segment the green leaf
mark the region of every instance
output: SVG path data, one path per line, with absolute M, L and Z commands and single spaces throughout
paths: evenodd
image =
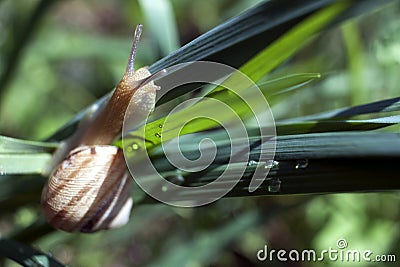
M 377 113 L 383 113 L 387 112 L 400 111 L 400 97 L 393 98 L 379 101 L 378 101 L 361 105 L 343 108 L 339 109 L 306 116 L 299 117 L 286 120 L 284 121 L 296 121 L 317 120 L 338 119 L 343 118 L 341 119 L 350 118 L 359 115 Z
M 227 123 L 238 116 L 244 121 L 252 114 L 252 110 L 237 96 L 231 92 L 231 88 L 237 88 L 236 94 L 241 93 L 245 90 L 250 90 L 249 86 L 243 78 L 242 73 L 246 74 L 250 79 L 256 82 L 301 48 L 301 46 L 307 42 L 311 36 L 322 29 L 349 6 L 347 2 L 339 2 L 316 13 L 297 25 L 285 35 L 263 50 L 238 70 L 241 72 L 236 72 L 223 82 L 223 86 L 220 86 L 211 91 L 207 96 L 225 103 L 235 112 L 227 112 L 217 113 L 222 116 L 218 118 L 220 123 Z M 160 119 L 146 125 L 131 135 L 131 137 L 136 136 L 141 147 L 146 146 L 149 148 L 157 146 L 161 143 L 172 139 L 179 135 L 197 132 L 217 127 L 218 123 L 214 120 L 197 118 L 198 119 L 190 120 L 194 114 L 199 114 L 206 115 L 205 111 L 212 119 L 216 113 L 215 104 L 216 102 L 209 99 L 205 99 L 190 107 L 173 114 L 168 117 L 168 123 L 165 123 L 165 118 Z M 250 92 L 246 93 L 251 97 L 258 98 L 259 96 Z M 162 126 L 162 139 L 160 132 Z
M 390 126 L 396 124 L 400 123 L 400 116 L 391 116 L 387 117 L 365 120 L 343 120 L 321 121 L 314 121 L 292 122 L 276 122 L 277 133 L 280 135 L 310 133 L 322 132 L 345 131 L 372 130 Z
M 7 154 L 5 153 L 13 154 L 17 153 L 20 154 L 24 153 L 47 152 L 52 152 L 58 147 L 57 143 L 44 142 L 36 141 L 23 140 L 4 136 L 0 136 L 0 154 Z
M 0 175 L 9 174 L 29 174 L 40 173 L 45 165 L 50 159 L 53 151 L 56 149 L 57 145 L 56 143 L 29 141 L 0 136 Z
M 356 131 L 354 132 L 345 132 L 313 133 L 293 135 L 285 135 L 277 137 L 276 152 L 275 156 L 277 160 L 293 160 L 307 158 L 320 158 L 324 159 L 335 158 L 341 158 L 386 157 L 400 157 L 400 134 L 396 133 L 387 133 L 365 132 Z M 203 139 L 211 135 L 208 133 L 197 133 L 181 137 L 179 147 L 180 151 L 190 159 L 197 159 L 198 143 Z M 218 130 L 212 132 L 213 140 L 220 151 L 216 156 L 215 162 L 222 162 L 228 158 L 229 148 L 231 142 L 224 131 Z M 157 148 L 151 152 L 151 157 L 155 160 L 154 163 L 161 172 L 175 170 L 169 164 L 163 164 L 167 161 L 161 148 Z M 267 153 L 264 151 L 260 151 L 260 145 L 253 147 L 250 152 L 252 159 L 259 158 L 259 153 Z M 256 144 L 260 141 L 260 136 L 254 136 L 250 135 L 250 142 Z
M 304 86 L 308 85 L 317 79 L 318 79 L 322 76 L 318 73 L 301 73 L 289 75 L 272 80 L 258 84 L 258 86 L 263 93 L 267 98 L 270 97 L 276 96 L 290 92 L 294 91 Z
M 159 48 L 164 56 L 169 54 L 179 48 L 179 40 L 177 27 L 174 16 L 174 13 L 169 0 L 155 0 L 149 1 L 143 0 L 139 0 L 140 5 L 146 18 L 146 25 L 148 25 L 152 36 L 152 43 L 156 43 Z
M 48 163 L 52 156 L 51 154 L 45 153 L 36 153 L 32 154 L 21 154 L 17 155 L 5 154 L 0 154 L 0 175 L 11 174 L 37 174 L 42 172 L 44 166 Z
M 293 194 L 348 191 L 361 191 L 398 190 L 400 186 L 400 181 L 397 170 L 397 163 L 400 158 L 400 133 L 391 133 L 340 132 L 336 133 L 323 133 L 277 136 L 275 159 L 278 165 L 273 167 L 260 188 L 252 194 L 248 190 L 248 186 L 254 172 L 258 168 L 263 168 L 266 163 L 258 162 L 262 153 L 269 153 L 261 149 L 260 137 L 252 135 L 249 139 L 252 145 L 250 155 L 250 160 L 255 160 L 255 163 L 248 166 L 243 176 L 228 196 L 247 196 L 276 194 L 278 192 L 269 192 L 268 186 L 271 179 L 281 179 L 281 189 L 277 194 Z M 186 174 L 181 172 L 185 180 L 185 186 L 200 186 L 214 181 L 226 170 L 230 149 L 231 142 L 223 131 L 213 131 L 212 136 L 218 151 L 214 163 L 204 171 Z M 210 133 L 197 133 L 181 137 L 179 148 L 181 153 L 187 155 L 189 159 L 196 159 L 198 154 L 198 143 L 203 139 L 210 136 Z M 160 173 L 166 176 L 176 169 L 168 163 L 161 148 L 151 151 L 151 157 L 155 166 Z M 224 190 L 223 180 L 217 189 Z M 180 198 L 190 198 L 190 196 L 176 196 Z M 169 151 L 172 155 L 174 151 Z
M 255 57 L 245 64 L 245 65 L 239 69 L 251 78 L 251 79 L 256 81 L 262 78 L 267 73 L 271 71 L 290 57 L 297 51 L 315 34 L 324 28 L 350 5 L 349 2 L 340 1 L 322 10 L 311 16 L 303 22 L 300 23 L 268 47 L 262 51 Z

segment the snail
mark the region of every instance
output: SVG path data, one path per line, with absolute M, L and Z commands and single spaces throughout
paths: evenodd
M 153 83 L 154 76 L 150 74 L 146 66 L 135 71 L 134 67 L 136 51 L 143 25 L 138 25 L 135 30 L 133 43 L 125 73 L 112 95 L 105 104 L 99 107 L 83 120 L 80 123 L 74 135 L 62 144 L 53 157 L 49 168 L 43 172 L 51 175 L 43 189 L 41 199 L 41 205 L 44 216 L 49 223 L 55 228 L 70 232 L 90 232 L 122 226 L 128 222 L 132 205 L 131 191 L 132 179 L 127 170 L 123 153 L 121 149 L 109 144 L 121 135 L 124 118 L 129 104 L 130 110 L 139 120 L 154 109 L 156 92 L 160 88 Z M 55 169 L 51 174 L 49 169 Z

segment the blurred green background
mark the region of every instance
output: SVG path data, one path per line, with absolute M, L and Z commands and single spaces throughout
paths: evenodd
M 144 31 L 138 50 L 137 67 L 149 65 L 208 30 L 260 1 L 207 0 L 201 1 L 176 0 L 138 1 L 121 0 L 117 1 L 45 1 L 41 17 L 36 25 L 25 25 L 40 1 L 1 0 L 0 6 L 0 134 L 24 139 L 39 140 L 46 138 L 67 122 L 78 112 L 112 89 L 123 73 L 131 43 L 134 26 L 139 23 L 144 24 Z M 362 193 L 312 196 L 259 197 L 222 199 L 208 206 L 197 208 L 174 208 L 163 204 L 139 206 L 134 210 L 129 224 L 123 228 L 91 235 L 62 233 L 57 231 L 43 237 L 34 243 L 37 248 L 50 253 L 64 263 L 73 266 L 185 266 L 189 267 L 212 266 L 266 266 L 257 260 L 256 253 L 266 245 L 274 249 L 313 249 L 317 251 L 336 247 L 336 240 L 346 238 L 350 249 L 368 249 L 377 254 L 395 254 L 400 261 L 400 234 L 398 222 L 400 218 L 400 196 L 396 193 Z M 323 74 L 320 81 L 277 104 L 272 109 L 277 120 L 399 96 L 400 78 L 400 5 L 393 4 L 326 31 L 315 38 L 291 60 L 272 73 L 269 79 L 299 72 L 317 72 Z M 40 215 L 39 200 L 31 206 L 0 214 L 0 230 L 2 235 L 27 226 Z M 13 52 L 20 44 L 24 45 L 19 62 L 12 73 L 5 75 L 14 56 Z M 273 266 L 320 266 L 319 263 L 277 263 Z M 341 262 L 324 261 L 325 266 L 343 266 Z M 368 265 L 363 262 L 354 266 L 377 266 L 376 262 Z M 379 266 L 397 266 L 396 263 L 386 263 Z M 398 125 L 388 130 L 399 131 Z M 33 31 L 27 40 L 26 31 Z M 5 266 L 15 266 L 10 261 Z

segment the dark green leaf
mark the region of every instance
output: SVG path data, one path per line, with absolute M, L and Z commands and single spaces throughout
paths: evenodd
M 393 116 L 387 117 L 365 120 L 343 120 L 321 121 L 312 121 L 290 122 L 276 122 L 277 133 L 280 135 L 292 134 L 311 133 L 322 132 L 345 131 L 372 130 L 390 126 L 396 124 L 400 123 L 400 116 Z
M 260 188 L 252 194 L 248 190 L 249 183 L 256 168 L 265 168 L 266 162 L 258 162 L 261 153 L 269 153 L 261 150 L 260 137 L 249 138 L 252 145 L 249 159 L 258 163 L 249 165 L 244 175 L 235 188 L 230 192 L 228 196 L 242 196 L 284 194 L 296 194 L 320 192 L 347 192 L 393 190 L 400 190 L 400 181 L 397 171 L 397 163 L 400 158 L 400 134 L 388 133 L 375 133 L 356 132 L 352 133 L 325 133 L 281 136 L 277 138 L 275 158 L 278 164 L 271 169 L 267 177 L 260 177 L 265 180 Z M 200 186 L 216 180 L 227 167 L 227 159 L 230 152 L 230 141 L 223 132 L 213 132 L 213 139 L 219 151 L 213 164 L 204 171 L 196 173 L 185 174 L 186 186 Z M 180 150 L 191 159 L 197 158 L 198 144 L 203 138 L 211 137 L 208 133 L 201 133 L 181 137 Z M 167 174 L 174 171 L 174 167 L 167 163 L 165 158 L 160 150 L 154 150 L 152 156 L 154 164 L 161 173 Z M 269 183 L 275 179 L 280 179 L 281 187 L 278 192 L 268 190 Z M 191 196 L 178 196 L 184 199 Z M 220 189 L 224 190 L 222 181 Z
M 338 119 L 342 118 L 343 119 L 348 118 L 359 115 L 377 113 L 391 112 L 396 111 L 400 111 L 400 97 L 393 98 L 374 102 L 362 105 L 352 107 L 348 107 L 316 114 L 311 115 L 287 120 L 288 121 L 298 121 L 315 120 Z
M 0 256 L 2 256 L 13 260 L 25 267 L 63 267 L 65 266 L 53 258 L 51 256 L 24 244 L 8 239 L 0 239 Z

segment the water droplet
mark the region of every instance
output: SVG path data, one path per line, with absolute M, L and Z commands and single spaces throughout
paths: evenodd
M 165 184 L 164 187 L 163 185 L 161 189 L 162 191 L 163 192 L 167 192 L 168 190 L 168 188 Z
M 6 175 L 7 174 L 4 170 L 4 165 L 0 165 L 0 175 Z
M 268 160 L 266 163 L 265 168 L 268 169 L 279 169 L 279 162 L 274 160 Z
M 132 150 L 137 150 L 141 147 L 136 143 L 133 143 L 131 146 Z
M 269 183 L 268 187 L 268 191 L 272 193 L 276 193 L 280 191 L 281 184 L 281 180 L 278 178 L 272 178 Z
M 250 160 L 247 165 L 248 166 L 256 166 L 260 163 L 254 160 Z
M 164 126 L 161 124 L 159 124 L 158 127 L 161 128 Z
M 156 137 L 161 138 L 161 134 L 159 133 L 155 133 L 155 135 Z
M 165 179 L 170 182 L 176 185 L 182 185 L 185 181 L 184 177 L 183 176 L 178 174 L 179 175 L 175 175 L 167 176 Z
M 297 169 L 304 169 L 308 167 L 309 161 L 308 159 L 301 159 L 300 161 L 299 159 L 295 167 Z

